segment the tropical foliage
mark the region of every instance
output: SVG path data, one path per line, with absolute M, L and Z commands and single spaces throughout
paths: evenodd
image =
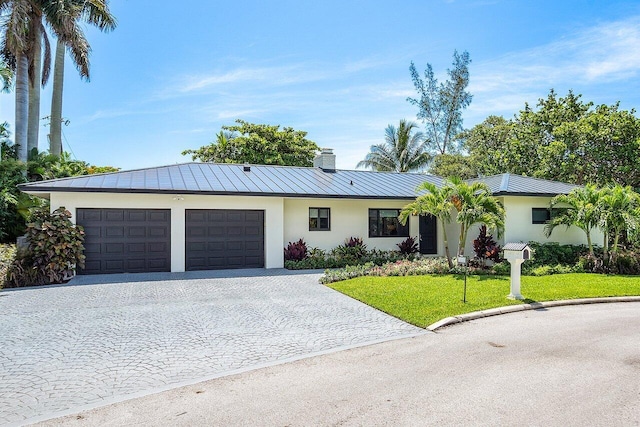
M 426 182 L 417 187 L 416 191 L 426 191 L 421 195 L 417 196 L 416 200 L 410 203 L 403 208 L 399 217 L 400 221 L 405 225 L 410 215 L 421 215 L 430 214 L 436 217 L 442 226 L 446 254 L 449 266 L 453 267 L 449 249 L 446 227 L 451 221 L 452 213 L 455 213 L 455 219 L 461 228 L 458 241 L 458 256 L 464 255 L 468 232 L 475 225 L 484 225 L 496 231 L 499 237 L 504 229 L 504 209 L 497 199 L 491 195 L 490 190 L 486 184 L 478 182 L 466 182 L 456 177 L 445 179 L 441 187 Z
M 591 184 L 584 187 L 580 187 L 573 190 L 567 195 L 562 194 L 557 196 L 552 199 L 550 206 L 552 210 L 558 205 L 562 205 L 563 209 L 557 210 L 557 214 L 553 216 L 549 222 L 545 227 L 545 233 L 548 238 L 555 228 L 561 225 L 568 227 L 575 226 L 584 231 L 586 235 L 589 254 L 593 257 L 593 245 L 591 235 L 591 231 L 599 226 L 601 222 L 602 196 L 601 191 L 594 185 Z
M 594 257 L 593 243 L 591 237 L 591 230 L 598 228 L 603 232 L 604 238 L 602 243 L 604 258 L 604 262 L 610 262 L 617 256 L 621 239 L 636 234 L 640 226 L 640 196 L 629 186 L 609 186 L 599 189 L 593 185 L 588 185 L 582 188 L 575 189 L 567 195 L 558 195 L 552 199 L 551 206 L 563 206 L 544 228 L 548 237 L 558 225 L 576 226 L 585 232 L 587 239 L 590 257 Z
M 407 223 L 409 216 L 426 215 L 428 214 L 433 215 L 442 226 L 444 244 L 445 252 L 449 267 L 453 267 L 452 259 L 450 254 L 448 238 L 446 230 L 446 226 L 450 223 L 454 206 L 452 200 L 453 190 L 451 186 L 447 185 L 439 187 L 432 183 L 428 182 L 424 182 L 416 188 L 416 192 L 423 192 L 423 194 L 417 196 L 416 200 L 406 205 L 400 213 L 399 220 L 403 225 Z
M 418 126 L 414 123 L 405 120 L 401 120 L 398 127 L 389 124 L 385 131 L 385 141 L 384 143 L 371 146 L 370 151 L 363 160 L 358 163 L 357 167 L 369 168 L 375 171 L 406 172 L 413 172 L 423 170 L 429 162 L 431 157 L 426 151 L 426 144 L 424 136 L 421 132 L 415 132 Z
M 19 160 L 26 162 L 30 153 L 37 149 L 40 117 L 40 87 L 47 82 L 50 70 L 51 54 L 45 23 L 51 32 L 70 53 L 82 76 L 88 78 L 89 74 L 89 56 L 90 48 L 79 21 L 97 25 L 101 20 L 89 4 L 105 10 L 107 4 L 106 0 L 68 0 L 62 1 L 28 0 L 0 0 L 0 13 L 3 17 L 2 26 L 2 46 L 1 53 L 3 62 L 15 75 L 15 140 Z
M 571 91 L 564 97 L 560 97 L 552 90 L 546 99 L 540 99 L 535 110 L 526 103 L 524 109 L 512 119 L 508 120 L 502 117 L 490 116 L 483 122 L 460 135 L 469 154 L 470 165 L 478 175 L 491 175 L 505 172 L 579 184 L 592 183 L 601 186 L 610 185 L 630 185 L 636 189 L 640 188 L 640 163 L 637 156 L 640 151 L 640 120 L 635 115 L 635 110 L 625 111 L 620 109 L 619 104 L 594 106 L 592 102 L 585 102 Z
M 307 132 L 295 130 L 289 126 L 281 129 L 279 125 L 254 124 L 241 120 L 236 120 L 237 125 L 229 126 L 223 126 L 215 142 L 197 149 L 183 151 L 181 155 L 191 155 L 193 160 L 221 163 L 240 163 L 295 166 L 312 166 L 315 154 L 319 149 L 316 143 L 306 138 Z
M 58 156 L 63 153 L 62 140 L 62 125 L 64 121 L 62 117 L 63 90 L 64 74 L 64 62 L 67 43 L 59 37 L 56 45 L 54 66 L 50 124 L 49 153 Z M 87 23 L 105 32 L 115 29 L 116 23 L 114 16 L 110 13 L 107 0 L 69 0 L 73 4 L 69 12 L 74 14 L 77 22 Z M 74 62 L 82 77 L 89 79 L 89 71 L 88 62 L 81 61 L 77 63 L 77 59 L 74 55 Z
M 50 213 L 47 208 L 33 213 L 33 221 L 27 225 L 28 250 L 23 253 L 19 253 L 8 274 L 8 285 L 15 287 L 62 283 L 70 279 L 74 275 L 76 268 L 84 268 L 83 246 L 84 234 L 82 227 L 76 226 L 70 221 L 71 213 L 62 207 Z
M 417 98 L 407 98 L 408 102 L 418 107 L 419 110 L 417 116 L 425 125 L 427 143 L 429 148 L 435 153 L 444 154 L 457 152 L 460 144 L 457 135 L 462 129 L 462 111 L 471 104 L 472 96 L 466 89 L 469 83 L 469 73 L 468 66 L 471 60 L 468 52 L 459 53 L 454 50 L 453 59 L 453 68 L 447 70 L 448 80 L 439 84 L 435 77 L 431 64 L 427 64 L 424 74 L 424 81 L 420 76 L 413 62 L 411 62 L 410 71 L 414 86 L 418 94 Z

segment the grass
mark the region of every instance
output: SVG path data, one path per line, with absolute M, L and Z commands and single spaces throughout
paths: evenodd
M 469 276 L 467 280 L 467 303 L 462 303 L 464 276 L 450 275 L 442 275 L 390 277 L 360 277 L 327 285 L 332 288 L 391 315 L 420 327 L 425 327 L 443 318 L 470 312 L 508 305 L 556 300 L 596 297 L 640 295 L 640 276 L 612 276 L 582 273 L 572 273 L 537 277 L 529 276 L 522 276 L 521 292 L 527 299 L 523 301 L 514 301 L 506 298 L 510 290 L 510 282 L 508 277 L 491 276 Z

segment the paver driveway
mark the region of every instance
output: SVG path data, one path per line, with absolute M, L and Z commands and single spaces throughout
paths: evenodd
M 318 284 L 319 274 L 296 274 L 285 271 L 245 270 L 228 273 L 206 273 L 162 274 L 153 276 L 156 280 L 117 283 L 81 284 L 95 279 L 82 277 L 73 285 L 5 291 L 0 292 L 0 424 L 18 424 L 89 406 L 93 406 L 212 377 L 225 373 L 338 348 L 425 332 Z M 101 276 L 102 282 L 129 279 L 134 276 Z

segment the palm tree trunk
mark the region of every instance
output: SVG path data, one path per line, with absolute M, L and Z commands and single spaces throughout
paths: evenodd
M 465 224 L 461 224 L 461 229 L 459 239 L 459 243 L 457 256 L 463 256 L 464 254 L 464 249 L 466 238 L 466 229 Z
M 57 41 L 54 67 L 53 86 L 50 121 L 50 145 L 49 150 L 52 155 L 59 156 L 62 152 L 62 142 L 61 138 L 62 120 L 62 102 L 64 75 L 64 63 L 65 47 L 59 38 Z
M 18 147 L 18 159 L 26 163 L 28 157 L 27 134 L 28 129 L 29 99 L 28 59 L 25 53 L 18 55 L 16 62 L 15 89 L 15 143 Z
M 589 257 L 592 258 L 594 257 L 593 248 L 590 233 L 588 229 L 586 232 L 587 241 L 588 245 Z
M 448 239 L 446 231 L 446 225 L 444 220 L 442 220 L 443 239 L 444 243 L 445 254 L 447 258 L 449 268 L 452 269 L 453 267 L 453 263 L 451 258 L 450 253 L 448 242 Z
M 29 80 L 29 104 L 27 140 L 27 152 L 29 156 L 33 150 L 38 148 L 40 117 L 40 95 L 42 64 L 42 35 L 40 26 L 33 26 L 34 33 L 33 62 L 33 78 Z

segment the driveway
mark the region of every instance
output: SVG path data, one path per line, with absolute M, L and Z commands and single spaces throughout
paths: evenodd
M 0 296 L 0 424 L 22 424 L 204 380 L 231 373 L 312 355 L 425 332 L 318 284 L 319 273 L 295 273 L 284 270 L 243 270 L 230 272 L 206 272 L 78 277 L 70 285 L 1 291 Z
M 553 308 L 485 318 L 441 329 L 436 333 L 339 352 L 226 377 L 100 408 L 74 416 L 46 422 L 46 426 L 93 426 L 152 425 L 191 426 L 197 425 L 352 426 L 467 426 L 471 425 L 548 426 L 640 426 L 640 303 L 617 303 Z

